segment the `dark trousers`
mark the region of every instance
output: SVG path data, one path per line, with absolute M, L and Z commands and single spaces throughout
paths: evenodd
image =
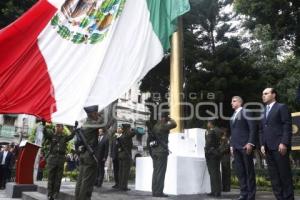
M 289 151 L 286 155 L 282 156 L 277 150 L 267 150 L 266 159 L 267 159 L 268 169 L 270 175 L 273 191 L 274 194 L 277 200 L 294 200 L 294 196 L 293 185 L 291 169 L 289 157 Z
M 222 175 L 221 173 L 222 181 L 222 191 L 227 192 L 229 192 L 231 189 L 231 174 L 230 159 L 230 155 L 228 156 L 226 155 L 222 158 L 221 163 L 221 167 Z
M 95 184 L 96 186 L 100 186 L 101 187 L 103 183 L 104 176 L 105 170 L 104 172 L 105 165 L 105 161 L 99 161 L 98 166 L 97 172 L 97 176 Z
M 118 185 L 119 185 L 119 160 L 117 159 L 113 159 L 113 169 L 115 184 Z
M 93 158 L 91 156 L 89 159 L 89 162 L 88 159 L 84 160 L 88 162 L 81 162 L 79 168 L 79 172 L 76 184 L 75 191 L 75 200 L 91 200 L 92 192 L 93 192 L 93 188 L 95 181 L 97 172 L 96 167 L 97 169 L 97 166 Z
M 63 163 L 48 163 L 48 167 L 47 165 L 48 171 L 48 196 L 56 197 L 58 196 L 61 184 L 61 182 L 63 175 L 63 170 L 64 168 Z
M 0 165 L 0 188 L 5 188 L 6 183 L 10 178 L 10 173 L 11 173 L 9 168 L 8 167 L 4 165 Z
M 245 150 L 241 149 L 235 149 L 234 152 L 234 159 L 235 169 L 240 185 L 240 195 L 246 200 L 255 200 L 256 188 L 255 172 L 254 167 L 253 157 L 253 153 L 249 155 L 246 154 Z
M 159 195 L 163 193 L 165 177 L 167 167 L 167 163 L 168 155 L 166 154 L 161 154 L 159 155 L 154 155 L 152 156 L 153 162 L 153 167 L 152 186 L 152 194 L 155 195 Z
M 43 169 L 38 169 L 37 178 L 38 181 L 42 181 L 43 177 Z
M 210 156 L 206 156 L 206 160 L 209 174 L 210 176 L 211 188 L 211 192 L 216 195 L 221 193 L 221 181 L 220 164 L 220 158 L 218 157 Z
M 127 158 L 119 158 L 119 188 L 122 190 L 126 190 L 128 187 L 128 179 L 129 179 L 131 163 L 131 159 Z

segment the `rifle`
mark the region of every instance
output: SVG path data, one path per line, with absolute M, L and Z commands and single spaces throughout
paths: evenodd
M 83 144 L 83 145 L 91 156 L 93 157 L 97 164 L 98 164 L 99 161 L 98 160 L 95 154 L 95 152 L 92 148 L 87 142 L 85 136 L 83 134 L 81 129 L 76 129 L 75 132 L 77 137 L 80 139 Z M 76 128 L 76 126 L 74 127 Z

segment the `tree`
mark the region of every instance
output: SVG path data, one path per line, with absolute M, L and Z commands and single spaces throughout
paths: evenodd
M 33 5 L 38 0 L 26 0 L 22 1 L 18 0 L 1 0 L 0 3 L 0 29 L 3 28 L 14 21 Z
M 298 87 L 300 75 L 299 68 L 299 58 L 290 53 L 291 51 L 287 46 L 279 48 L 281 40 L 274 39 L 274 31 L 270 24 L 264 25 L 260 24 L 256 24 L 255 27 L 251 32 L 252 33 L 250 37 L 251 42 L 248 42 L 249 48 L 249 57 L 252 61 L 252 67 L 258 70 L 261 75 L 262 80 L 261 84 L 265 87 L 275 87 L 280 95 L 279 101 L 286 103 L 289 107 L 292 112 L 298 111 L 296 110 L 300 108 L 300 106 L 295 103 L 296 89 Z
M 150 121 L 147 125 L 149 129 L 155 124 L 156 118 L 157 113 L 154 112 L 154 106 L 166 102 L 168 102 L 168 96 L 170 80 L 170 57 L 166 56 L 160 63 L 149 72 L 147 74 L 143 79 L 141 83 L 140 88 L 141 92 L 148 92 L 150 93 L 150 97 L 146 100 L 146 102 L 151 113 Z
M 298 58 L 300 55 L 300 1 L 296 0 L 250 0 L 252 1 L 244 0 L 235 0 L 235 7 L 237 12 L 246 16 L 245 21 L 245 26 L 251 30 L 254 30 L 257 26 L 266 25 L 270 26 L 271 34 L 272 39 L 276 41 L 282 41 L 282 44 L 279 43 L 278 46 L 286 45 L 291 47 Z
M 185 18 L 185 47 L 186 63 L 186 80 L 185 84 L 187 93 L 195 93 L 206 94 L 210 92 L 215 94 L 215 99 L 208 99 L 206 95 L 198 95 L 196 99 L 187 99 L 195 105 L 200 102 L 212 102 L 218 105 L 218 111 L 222 110 L 223 114 L 228 117 L 231 115 L 232 111 L 230 103 L 232 96 L 237 95 L 241 96 L 247 101 L 260 101 L 260 94 L 263 84 L 259 70 L 252 66 L 253 61 L 249 55 L 249 49 L 242 47 L 242 39 L 235 35 L 237 28 L 232 22 L 240 17 L 233 13 L 226 13 L 224 8 L 231 5 L 233 1 L 212 0 L 214 1 L 206 0 L 198 1 L 191 1 L 192 8 Z M 203 106 L 197 112 L 202 116 L 209 116 L 207 110 L 213 111 L 212 106 Z M 201 126 L 199 120 L 194 118 L 191 122 L 187 124 L 187 127 L 197 127 Z M 226 122 L 224 119 L 220 122 Z

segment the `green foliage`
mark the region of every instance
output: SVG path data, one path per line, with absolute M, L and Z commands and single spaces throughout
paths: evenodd
M 50 141 L 43 139 L 42 147 L 41 149 L 47 156 L 49 149 Z M 30 134 L 28 140 L 33 143 L 35 142 L 36 134 L 36 129 L 38 128 L 34 128 Z M 67 147 L 67 153 L 68 153 L 72 150 L 70 149 L 74 149 L 74 141 L 72 140 L 68 142 Z M 64 135 L 68 135 L 72 133 L 71 132 L 70 129 L 66 126 L 64 126 L 64 130 L 63 133 Z M 51 130 L 55 131 L 55 125 L 53 124 L 46 124 L 45 128 Z
M 300 2 L 296 0 L 250 0 L 252 1 L 244 0 L 235 0 L 235 8 L 237 12 L 246 16 L 244 25 L 251 30 L 253 30 L 259 26 L 270 26 L 271 35 L 272 39 L 277 41 L 282 40 L 287 41 L 294 51 L 295 55 L 300 56 L 300 50 L 300 12 L 299 13 L 300 6 Z
M 140 90 L 143 92 L 151 92 L 151 96 L 145 101 L 149 104 L 159 104 L 165 102 L 167 102 L 167 98 L 168 88 L 170 81 L 170 58 L 166 57 L 154 68 L 149 72 L 148 73 L 143 79 L 140 86 Z M 153 115 L 154 111 L 154 110 L 153 106 L 149 106 L 149 109 L 152 114 L 150 118 L 150 122 L 146 125 L 150 128 L 155 124 L 155 116 Z
M 267 191 L 271 190 L 271 183 L 267 169 L 255 169 L 256 176 L 256 180 L 257 190 L 262 191 Z M 300 169 L 294 169 L 292 171 L 293 175 L 293 179 L 295 190 L 296 188 L 296 193 L 298 193 L 300 188 Z M 232 171 L 231 182 L 233 188 L 239 188 L 239 183 L 236 175 L 234 170 Z
M 237 95 L 241 96 L 247 101 L 260 101 L 260 94 L 263 87 L 260 70 L 253 67 L 254 60 L 249 55 L 249 50 L 241 45 L 243 41 L 239 38 L 229 34 L 236 31 L 237 27 L 231 24 L 233 19 L 239 19 L 236 15 L 222 12 L 226 6 L 230 5 L 231 1 L 191 1 L 192 7 L 191 11 L 185 17 L 185 29 L 184 36 L 186 61 L 185 59 L 186 78 L 185 82 L 186 86 L 186 93 L 202 93 L 206 94 L 210 92 L 215 94 L 215 99 L 206 99 L 206 95 L 200 96 L 196 99 L 186 99 L 193 104 L 200 102 L 212 102 L 217 103 L 225 116 L 231 116 L 232 110 L 230 103 L 232 96 Z M 207 110 L 215 110 L 210 106 L 203 106 L 197 111 L 202 117 L 209 116 Z M 194 119 L 186 124 L 186 128 L 193 127 L 197 127 L 202 126 L 199 120 Z
M 78 177 L 79 172 L 77 171 L 79 170 L 74 170 L 72 171 L 64 172 L 64 177 L 66 177 L 70 178 L 70 181 L 76 181 Z
M 1 0 L 0 3 L 0 29 L 6 26 L 11 23 L 15 20 L 20 16 L 34 4 L 38 0 Z

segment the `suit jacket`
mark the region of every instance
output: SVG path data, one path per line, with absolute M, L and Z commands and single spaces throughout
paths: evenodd
M 99 142 L 98 140 L 98 144 L 96 148 L 96 154 L 99 161 L 102 161 L 104 158 L 107 159 L 109 150 L 109 142 L 108 137 L 107 135 L 103 135 L 103 137 L 101 141 Z
M 118 151 L 117 140 L 115 136 L 114 136 L 111 143 L 110 152 L 110 156 L 113 160 L 118 159 Z
M 276 102 L 272 107 L 270 111 L 269 112 L 268 117 L 266 117 L 266 111 L 264 110 L 260 125 L 260 143 L 268 148 L 268 149 L 273 150 L 277 150 L 280 143 L 281 143 L 285 144 L 289 149 L 291 145 L 292 129 L 292 120 L 290 112 L 288 110 L 287 106 L 284 104 L 278 103 Z
M 248 110 L 242 108 L 235 118 L 235 120 L 230 120 L 231 136 L 230 144 L 233 148 L 237 149 L 241 149 L 248 143 L 255 145 L 256 137 L 256 127 L 255 122 L 253 119 L 249 119 L 249 117 L 253 117 L 252 113 Z
M 13 155 L 9 150 L 5 159 L 5 164 L 3 165 L 7 168 L 11 168 L 12 166 L 12 161 Z M 1 164 L 3 157 L 3 152 L 4 154 L 3 150 L 1 153 L 0 151 L 0 164 Z

